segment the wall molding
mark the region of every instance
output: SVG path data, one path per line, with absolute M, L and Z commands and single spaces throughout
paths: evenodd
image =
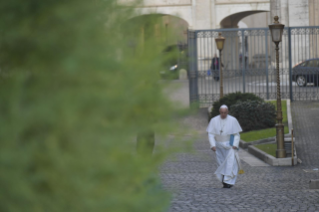
M 251 1 L 247 2 L 241 1 L 237 2 L 233 1 L 235 2 L 220 2 L 216 1 L 215 4 L 216 5 L 228 5 L 233 4 L 231 5 L 242 4 L 263 4 L 267 3 L 270 4 L 270 1 Z
M 177 7 L 188 6 L 192 6 L 192 4 L 177 4 L 173 5 L 146 5 L 136 6 L 136 8 L 148 8 L 153 7 L 151 8 L 156 7 Z

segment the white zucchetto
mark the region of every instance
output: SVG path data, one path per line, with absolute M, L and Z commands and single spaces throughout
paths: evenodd
M 228 111 L 228 109 L 227 105 L 223 105 L 219 108 L 222 109 L 227 109 Z

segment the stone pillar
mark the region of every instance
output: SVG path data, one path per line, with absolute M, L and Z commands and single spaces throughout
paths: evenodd
M 280 23 L 284 24 L 287 27 L 289 27 L 289 0 L 280 0 Z M 282 55 L 281 64 L 282 64 L 281 68 L 283 68 L 286 70 L 290 69 L 289 68 L 289 53 L 287 50 L 289 49 L 284 49 L 286 50 L 282 50 Z M 283 36 L 282 41 L 283 43 L 287 44 L 288 42 L 288 38 L 287 36 Z M 287 70 L 283 76 L 284 78 L 288 78 L 289 74 L 289 73 Z
M 309 4 L 308 0 L 289 0 L 289 21 L 290 27 L 297 26 L 309 26 Z M 305 36 L 297 35 L 299 36 L 292 36 L 292 40 L 291 51 L 296 53 L 297 54 L 294 58 L 293 56 L 292 65 L 294 65 L 302 61 L 302 60 L 309 59 L 310 57 L 310 50 L 309 52 L 310 46 L 310 35 L 305 34 Z
M 216 19 L 215 4 L 215 0 L 210 0 L 210 10 L 211 20 L 210 18 L 211 24 L 211 29 L 215 29 L 216 27 Z
M 279 16 L 281 19 L 280 6 L 280 0 L 270 0 L 270 17 L 271 15 L 270 19 L 272 24 L 274 21 L 274 19 L 272 19 L 276 16 Z
M 309 22 L 310 26 L 319 26 L 319 1 L 317 0 L 309 0 L 309 18 L 310 18 Z
M 308 0 L 289 0 L 289 26 L 309 26 L 309 4 Z
M 289 26 L 289 3 L 288 1 L 290 0 L 280 0 L 280 17 L 281 21 L 280 22 L 286 26 Z
M 210 0 L 194 0 L 195 4 L 196 2 L 195 13 L 196 21 L 194 25 L 194 28 L 197 29 L 207 29 L 211 28 L 211 4 Z
M 270 17 L 271 23 L 273 23 L 274 19 L 275 16 L 279 16 L 279 21 L 286 26 L 290 26 L 289 23 L 289 3 L 290 3 L 295 0 L 271 0 L 270 3 Z
M 309 0 L 309 22 L 310 26 L 319 26 L 319 1 L 317 0 Z M 310 39 L 310 57 L 313 58 L 318 58 L 319 56 L 319 36 L 315 34 Z

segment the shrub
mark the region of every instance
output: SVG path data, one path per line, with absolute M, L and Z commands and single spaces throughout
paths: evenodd
M 156 129 L 156 135 L 163 136 L 173 129 L 172 117 L 174 113 L 173 106 L 164 93 L 159 74 L 162 68 L 160 41 L 152 40 L 153 36 L 143 42 L 138 36 L 130 36 L 130 33 L 140 35 L 140 27 L 129 22 L 127 27 L 123 27 L 128 20 L 135 15 L 133 8 L 119 6 L 117 0 L 98 0 L 92 1 L 13 0 L 0 2 L 0 26 L 1 32 L 0 47 L 0 167 L 0 212 L 7 212 L 106 212 L 142 212 L 146 211 L 159 212 L 166 211 L 169 204 L 169 195 L 161 188 L 157 172 L 168 151 L 156 151 L 153 157 L 145 158 L 136 154 L 136 133 L 151 129 Z
M 225 96 L 218 101 L 213 104 L 213 107 L 210 119 L 211 118 L 215 116 L 219 115 L 219 110 L 220 106 L 224 104 L 228 106 L 229 110 L 231 107 L 231 106 L 235 104 L 239 101 L 245 101 L 250 100 L 254 101 L 263 102 L 263 99 L 262 99 L 254 94 L 250 93 L 246 93 L 236 92 L 237 93 L 233 93 L 225 95 Z
M 235 104 L 231 106 L 230 110 L 230 114 L 237 118 L 243 130 L 244 131 L 257 130 L 267 128 L 274 127 L 276 120 L 275 121 L 276 115 L 275 106 L 272 104 L 267 102 L 255 101 L 243 101 Z

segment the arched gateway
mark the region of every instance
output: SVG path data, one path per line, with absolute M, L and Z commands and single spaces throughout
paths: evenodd
M 262 11 L 270 11 L 270 0 L 195 0 L 144 0 L 141 5 L 137 6 L 136 7 L 137 12 L 142 15 L 151 14 L 165 14 L 179 17 L 184 20 L 188 23 L 190 29 L 211 29 L 222 28 L 222 22 L 226 17 L 230 17 L 235 14 L 244 13 L 247 15 Z M 134 0 L 120 0 L 121 3 L 128 4 L 134 2 Z
M 208 74 L 211 64 L 211 59 L 215 54 L 219 55 L 215 45 L 215 39 L 220 31 L 227 38 L 223 52 L 224 74 L 224 94 L 240 91 L 254 93 L 265 99 L 276 99 L 275 59 L 274 48 L 267 25 L 273 21 L 272 17 L 278 14 L 282 23 L 286 26 L 280 46 L 280 68 L 282 98 L 294 100 L 319 100 L 319 74 L 310 73 L 305 76 L 310 82 L 301 87 L 293 81 L 296 77 L 295 65 L 302 64 L 312 70 L 319 59 L 319 26 L 308 26 L 316 23 L 316 15 L 312 14 L 319 5 L 318 1 L 282 0 L 144 0 L 142 5 L 136 6 L 136 10 L 140 15 L 155 14 L 164 14 L 179 17 L 188 24 L 188 45 L 190 60 L 188 72 L 189 80 L 190 102 L 199 102 L 202 107 L 210 106 L 215 101 L 219 99 L 219 82 L 214 80 L 212 76 Z M 269 20 L 265 19 L 264 28 L 238 28 L 238 22 L 249 15 L 270 11 Z M 120 0 L 125 4 L 135 0 Z M 316 62 L 307 62 L 309 59 Z M 318 80 L 316 84 L 312 79 Z

